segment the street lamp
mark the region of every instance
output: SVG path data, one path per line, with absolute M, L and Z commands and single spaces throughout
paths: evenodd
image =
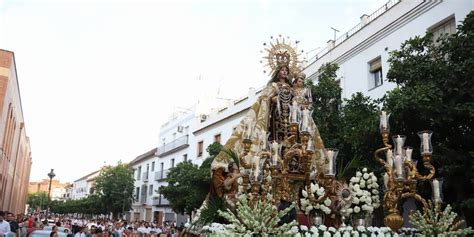
M 46 213 L 46 218 L 45 216 L 46 221 L 48 220 L 49 208 L 50 203 L 51 199 L 50 197 L 51 187 L 52 180 L 55 176 L 54 171 L 53 173 L 54 169 L 50 169 L 52 170 L 47 174 L 50 179 L 49 183 L 48 194 L 48 203 Z

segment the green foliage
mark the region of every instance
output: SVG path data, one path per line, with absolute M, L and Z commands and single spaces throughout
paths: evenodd
M 471 227 L 463 229 L 460 228 L 462 221 L 455 221 L 457 214 L 451 211 L 452 209 L 450 205 L 447 205 L 443 212 L 441 209 L 441 205 L 429 202 L 429 208 L 425 209 L 425 213 L 422 214 L 419 210 L 409 216 L 410 217 L 410 221 L 422 234 L 422 236 L 458 236 L 470 234 L 474 234 L 474 232 Z
M 363 95 L 363 94 L 359 92 L 352 95 L 352 98 L 344 100 L 344 106 L 341 110 L 341 128 L 340 132 L 341 140 L 341 150 L 338 163 L 340 163 L 339 170 L 339 177 L 349 177 L 349 175 L 353 174 L 357 168 L 364 166 L 376 171 L 380 167 L 375 161 L 373 157 L 373 153 L 382 143 L 380 137 L 378 128 L 379 118 L 377 101 Z
M 230 149 L 225 149 L 223 150 L 226 155 L 240 168 L 240 164 L 239 160 L 238 155 L 234 150 Z
M 207 147 L 206 150 L 211 156 L 204 160 L 200 167 L 191 163 L 190 161 L 180 163 L 175 167 L 170 169 L 167 178 L 168 186 L 164 186 L 160 187 L 159 192 L 165 196 L 168 199 L 173 210 L 178 213 L 185 213 L 190 214 L 195 210 L 201 206 L 209 190 L 211 175 L 211 164 L 214 158 L 221 150 L 223 146 L 219 142 L 214 142 Z
M 313 117 L 322 137 L 325 147 L 329 148 L 332 147 L 339 149 L 338 162 L 338 177 L 340 178 L 352 176 L 357 168 L 364 166 L 370 167 L 375 170 L 375 162 L 373 158 L 373 151 L 378 148 L 379 140 L 377 102 L 368 97 L 364 97 L 362 93 L 356 93 L 349 99 L 341 100 L 341 89 L 336 74 L 339 67 L 335 64 L 324 64 L 318 71 L 319 75 L 317 84 L 315 85 L 309 80 L 307 84 L 311 87 L 313 98 Z
M 474 73 L 474 15 L 472 11 L 466 18 L 463 24 L 458 27 L 457 33 L 445 36 L 435 41 L 430 33 L 425 36 L 411 38 L 401 45 L 401 49 L 392 52 L 389 60 L 390 66 L 387 76 L 388 80 L 398 84 L 398 88 L 388 93 L 384 101 L 384 107 L 392 113 L 391 122 L 392 134 L 403 134 L 407 136 L 407 144 L 417 149 L 419 148 L 420 140 L 416 134 L 417 131 L 428 129 L 434 131 L 432 141 L 434 149 L 433 160 L 437 171 L 437 175 L 445 178 L 444 192 L 446 201 L 452 204 L 455 210 L 461 211 L 466 218 L 470 226 L 474 225 L 474 206 L 472 201 L 474 194 L 473 186 L 474 182 L 473 150 L 474 138 L 473 128 L 474 122 L 474 81 L 472 77 Z M 428 197 L 430 192 L 429 185 L 424 184 L 423 194 Z M 413 154 L 417 154 L 416 150 Z
M 206 148 L 206 150 L 208 153 L 210 157 L 214 157 L 219 154 L 219 153 L 222 149 L 223 146 L 218 142 L 215 142 L 211 144 Z
M 52 201 L 50 206 L 51 212 L 61 214 L 76 213 L 87 214 L 91 215 L 92 214 L 106 214 L 108 213 L 103 205 L 103 203 L 99 196 L 94 194 L 79 200 L 69 200 L 64 202 L 60 201 Z
M 338 80 L 336 77 L 336 72 L 339 67 L 337 64 L 324 64 L 318 71 L 319 75 L 318 82 L 315 86 L 312 81 L 308 79 L 307 84 L 311 89 L 313 97 L 313 118 L 321 134 L 325 136 L 323 138 L 326 147 L 339 147 L 340 143 L 340 138 L 339 134 L 341 129 L 341 113 L 340 109 L 342 104 L 341 93 L 342 89 L 340 88 Z
M 188 161 L 180 163 L 169 171 L 167 178 L 168 186 L 160 186 L 159 192 L 165 196 L 170 202 L 171 208 L 176 212 L 190 214 L 201 205 L 207 194 L 210 183 L 210 175 L 208 172 L 204 172 L 196 165 Z
M 219 215 L 219 211 L 224 211 L 226 207 L 226 203 L 224 199 L 225 198 L 216 197 L 212 199 L 210 199 L 204 204 L 205 206 L 201 209 L 199 217 L 195 224 L 202 226 L 211 223 L 215 222 L 216 223 L 226 223 L 225 219 L 224 219 Z
M 45 192 L 40 192 L 36 193 L 28 193 L 27 202 L 27 203 L 30 207 L 31 208 L 38 209 L 42 210 L 45 209 L 48 203 L 48 194 Z
M 112 212 L 116 216 L 126 210 L 130 210 L 133 199 L 134 180 L 132 171 L 127 164 L 119 162 L 116 166 L 107 166 L 103 167 L 99 175 L 96 180 L 95 190 L 96 190 L 98 202 L 102 202 L 103 206 L 107 212 Z

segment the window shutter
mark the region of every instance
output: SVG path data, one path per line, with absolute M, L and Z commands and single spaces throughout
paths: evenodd
M 381 67 L 381 58 L 379 58 L 374 61 L 370 63 L 370 67 L 369 70 L 370 72 L 374 72 L 380 69 Z

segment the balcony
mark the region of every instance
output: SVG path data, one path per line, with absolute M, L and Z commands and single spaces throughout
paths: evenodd
M 170 169 L 166 170 L 155 172 L 155 181 L 165 181 L 167 177 L 167 175 L 169 171 L 169 170 Z
M 159 157 L 163 157 L 164 156 L 180 150 L 185 148 L 189 146 L 188 141 L 188 135 L 186 135 L 172 141 L 172 142 L 167 143 L 164 145 L 158 148 L 157 152 L 157 156 Z
M 161 196 L 153 197 L 152 205 L 157 206 L 168 206 L 170 205 L 169 201 L 165 198 L 164 197 L 163 195 L 159 195 Z

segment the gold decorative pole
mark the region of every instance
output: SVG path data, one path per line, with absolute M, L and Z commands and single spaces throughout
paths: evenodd
M 424 209 L 428 207 L 426 200 L 417 193 L 416 187 L 418 181 L 432 180 L 435 174 L 435 169 L 431 162 L 432 147 L 430 138 L 431 138 L 432 131 L 422 131 L 417 133 L 422 140 L 421 153 L 423 165 L 429 172 L 425 175 L 421 175 L 416 168 L 416 164 L 411 157 L 413 149 L 410 147 L 403 147 L 405 140 L 405 136 L 399 135 L 393 137 L 393 141 L 395 145 L 394 153 L 393 155 L 389 141 L 390 133 L 388 120 L 390 115 L 383 111 L 380 117 L 380 129 L 384 145 L 385 146 L 375 151 L 374 157 L 378 162 L 384 166 L 386 172 L 384 176 L 384 181 L 386 185 L 386 190 L 384 196 L 383 207 L 387 214 L 384 219 L 384 224 L 389 227 L 394 231 L 398 231 L 403 225 L 404 221 L 399 212 L 399 205 L 402 200 L 411 197 L 422 204 Z M 379 158 L 385 153 L 386 160 Z

